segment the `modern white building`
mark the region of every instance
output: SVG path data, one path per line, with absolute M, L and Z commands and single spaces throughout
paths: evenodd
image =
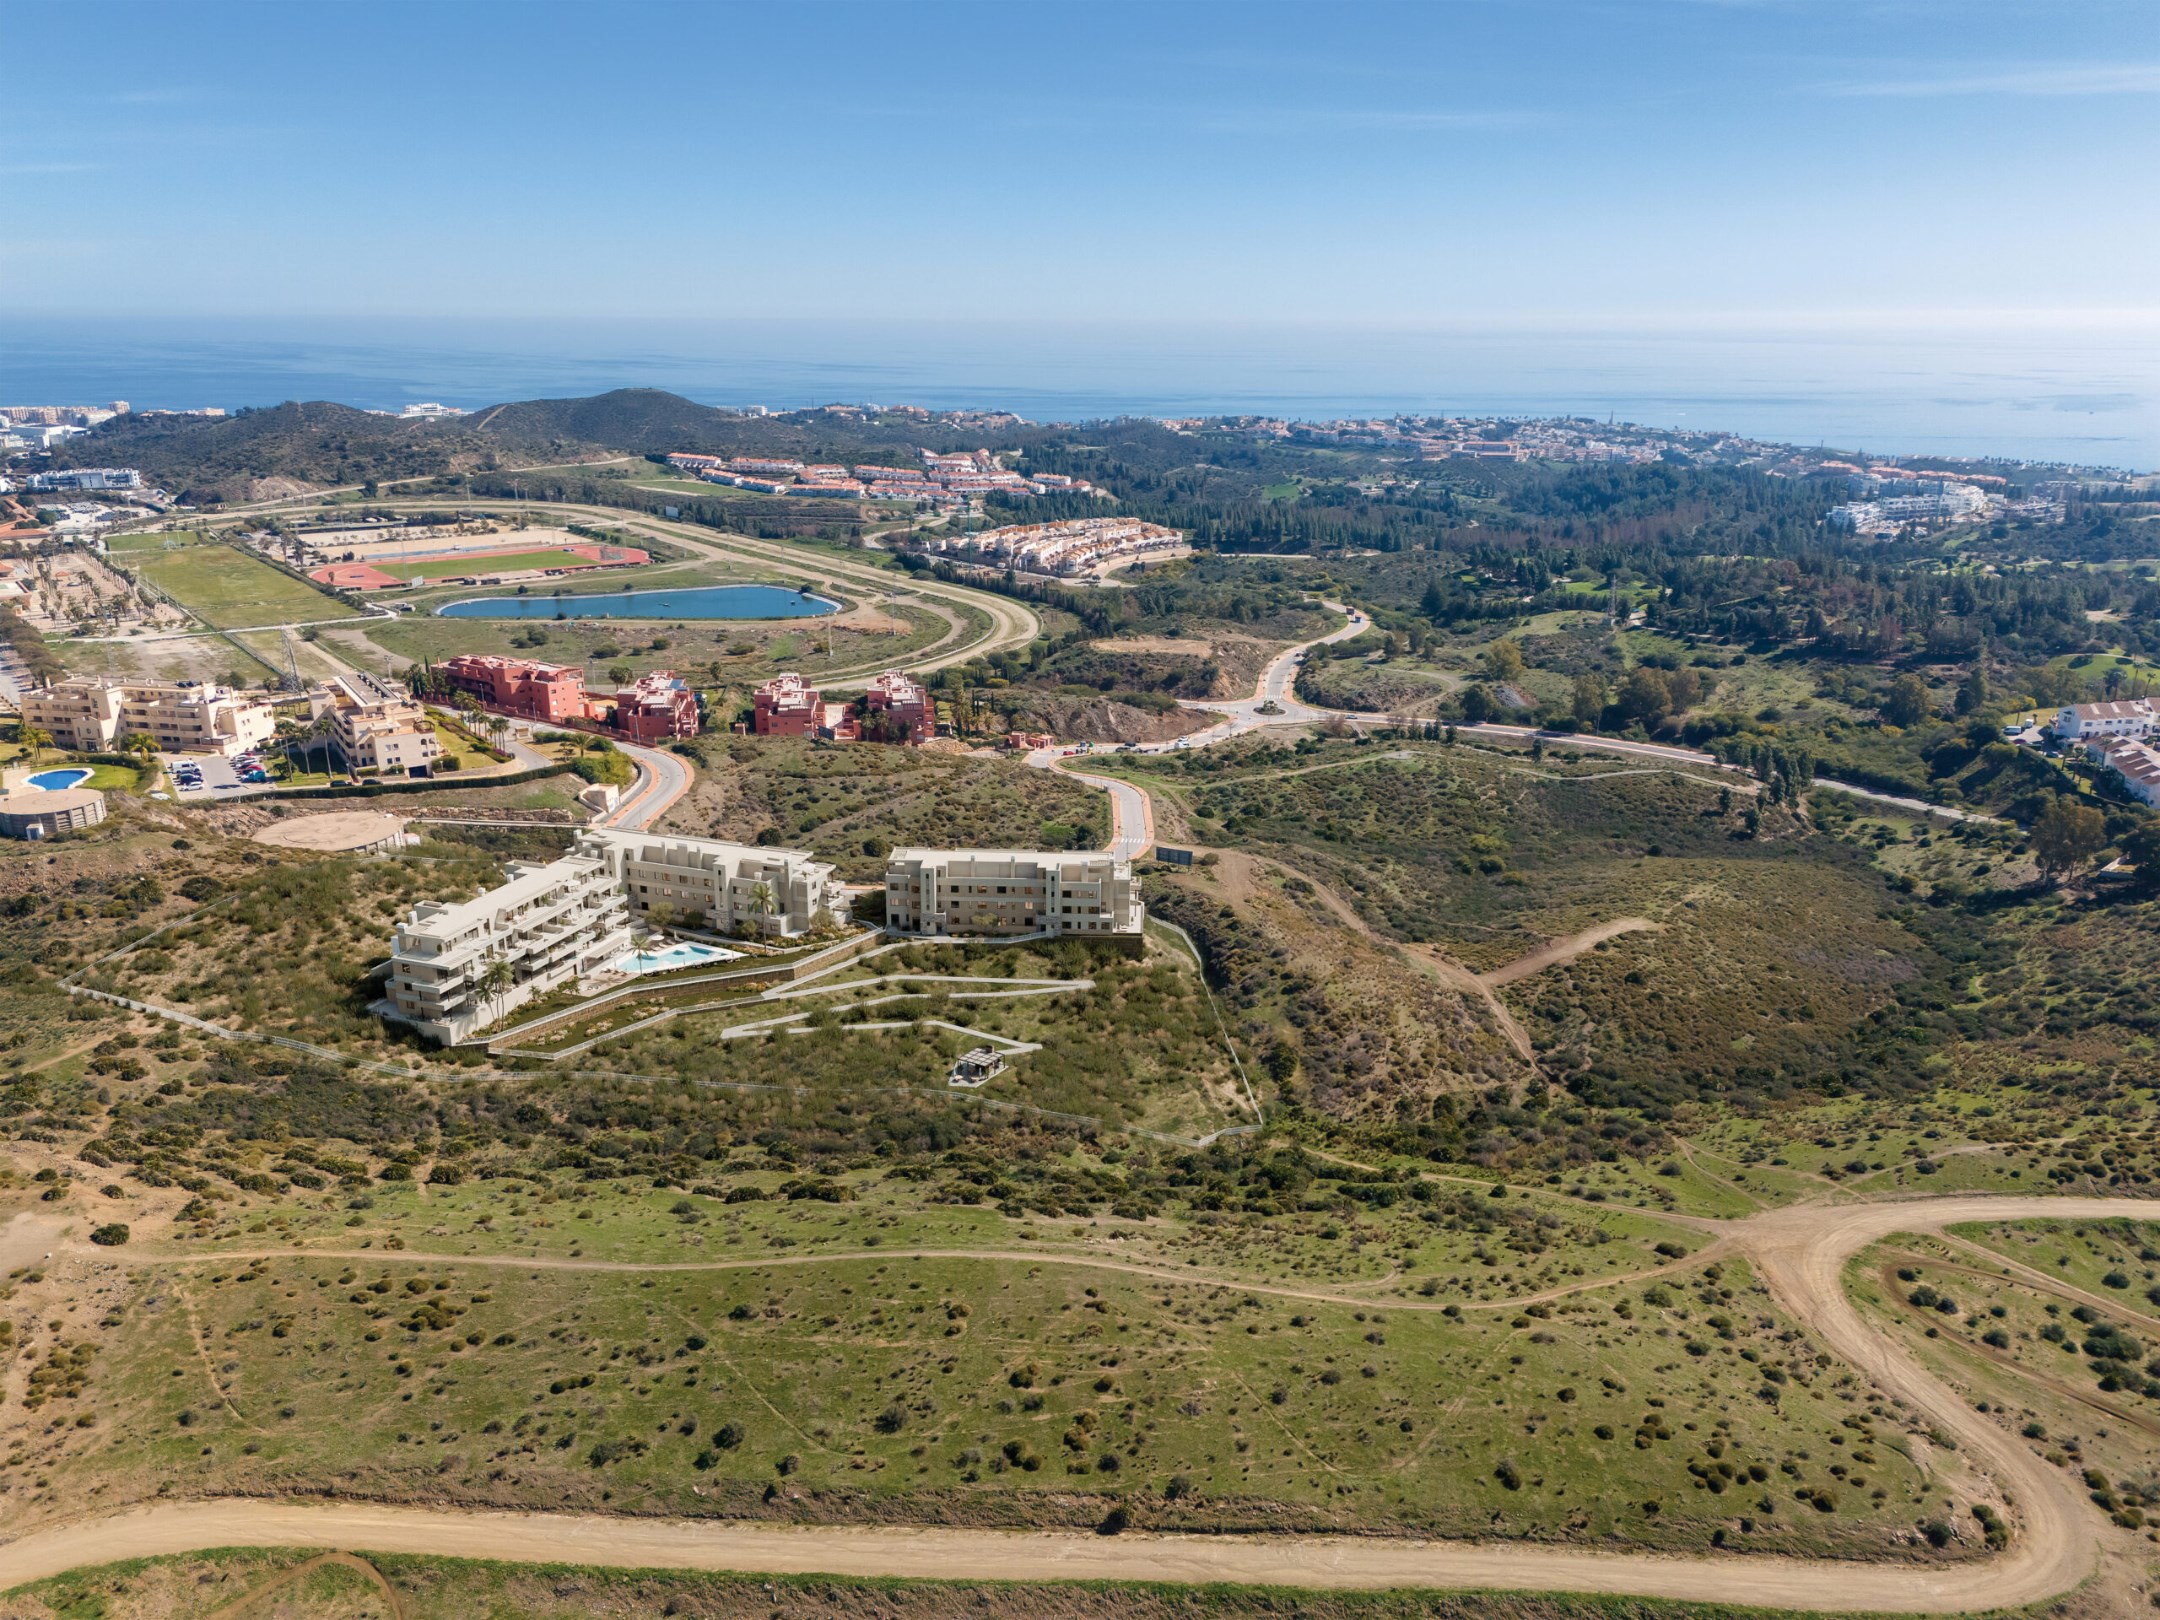
M 231 755 L 248 751 L 267 741 L 275 732 L 275 713 L 268 702 L 213 683 L 138 681 L 91 676 L 73 676 L 50 685 L 25 691 L 19 702 L 24 723 L 46 730 L 61 747 L 83 752 L 106 751 L 136 732 L 148 734 L 163 750 Z
M 2137 699 L 2067 705 L 2060 710 L 2048 729 L 2057 737 L 2068 740 L 2081 740 L 2094 737 L 2149 737 L 2160 727 L 2160 709 L 2149 699 Z
M 31 476 L 28 487 L 32 492 L 135 490 L 143 486 L 139 470 L 126 468 L 90 467 L 41 472 Z
M 611 972 L 632 949 L 632 925 L 642 922 L 793 937 L 845 916 L 848 903 L 829 866 L 804 852 L 609 829 L 581 832 L 571 853 L 549 863 L 512 865 L 508 881 L 466 902 L 417 904 L 395 934 L 386 998 L 374 1009 L 444 1043 L 462 1042 L 540 995 Z M 507 962 L 512 982 L 493 990 L 483 987 L 491 965 Z
M 386 999 L 376 1010 L 417 1027 L 421 1033 L 446 1044 L 461 1041 L 520 1006 L 559 987 L 600 973 L 630 949 L 630 915 L 619 880 L 603 852 L 581 842 L 573 852 L 547 864 L 513 864 L 507 882 L 461 903 L 421 902 L 395 932 Z M 511 983 L 495 991 L 484 986 L 489 970 L 498 961 L 509 964 Z
M 607 861 L 620 882 L 634 916 L 713 932 L 732 933 L 745 930 L 775 937 L 795 937 L 845 917 L 849 904 L 830 864 L 817 861 L 809 852 L 606 828 L 587 833 L 583 840 Z
M 1103 853 L 994 850 L 946 850 L 913 848 L 893 851 L 885 876 L 886 928 L 893 933 L 923 936 L 979 937 L 1041 934 L 1088 937 L 1139 936 L 1146 915 L 1128 862 Z

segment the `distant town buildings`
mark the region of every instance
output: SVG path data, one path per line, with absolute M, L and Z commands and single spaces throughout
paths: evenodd
M 90 492 L 136 490 L 143 486 L 140 471 L 130 468 L 91 467 L 48 471 L 35 474 L 28 480 L 27 487 L 31 492 Z
M 356 773 L 383 774 L 426 772 L 444 751 L 426 709 L 402 687 L 362 671 L 332 677 L 310 697 L 311 718 L 327 719 L 331 738 L 348 769 Z
M 1062 475 L 1028 476 L 1006 469 L 990 450 L 950 454 L 921 450 L 922 467 L 805 463 L 787 458 L 746 456 L 728 458 L 687 452 L 672 453 L 665 458 L 672 467 L 705 481 L 767 493 L 809 498 L 900 500 L 932 505 L 956 504 L 969 495 L 999 492 L 1026 496 L 1053 493 L 1092 493 L 1091 484 Z
M 1177 530 L 1131 518 L 1103 517 L 999 528 L 972 535 L 941 535 L 929 541 L 930 550 L 971 562 L 1032 573 L 1069 577 L 1176 550 L 1184 545 L 1184 536 Z
M 194 681 L 162 682 L 79 675 L 23 692 L 19 705 L 24 722 L 47 731 L 61 747 L 82 752 L 108 751 L 134 733 L 148 734 L 162 750 L 232 755 L 247 752 L 269 740 L 275 733 L 275 714 L 269 702 L 216 684 Z
M 886 929 L 892 933 L 920 936 L 989 937 L 1038 934 L 1087 937 L 1140 936 L 1146 915 L 1128 862 L 1100 853 L 909 848 L 892 851 L 885 875 Z

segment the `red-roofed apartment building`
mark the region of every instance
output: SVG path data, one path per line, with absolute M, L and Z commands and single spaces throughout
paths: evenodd
M 446 660 L 441 671 L 454 689 L 472 694 L 484 707 L 518 717 L 558 724 L 589 718 L 589 711 L 581 669 L 493 655 L 459 654 Z
M 614 731 L 631 741 L 656 741 L 695 736 L 699 733 L 700 721 L 695 693 L 670 671 L 656 671 L 645 674 L 615 692 Z
M 935 736 L 935 713 L 924 687 L 898 671 L 889 671 L 875 677 L 867 686 L 861 706 L 861 733 L 871 740 L 921 743 Z
M 820 695 L 815 689 L 808 688 L 799 674 L 783 673 L 759 687 L 753 696 L 754 713 L 753 730 L 756 735 L 791 736 L 816 736 L 822 714 Z

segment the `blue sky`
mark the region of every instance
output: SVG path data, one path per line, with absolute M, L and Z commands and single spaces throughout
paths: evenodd
M 20 311 L 161 315 L 710 316 L 1449 325 L 1995 323 L 2029 328 L 2160 321 L 2152 177 L 2160 172 L 2160 8 L 2150 0 L 1922 3 L 1500 0 L 1413 5 L 1143 5 L 57 4 L 3 0 L 9 88 L 0 110 L 0 303 Z

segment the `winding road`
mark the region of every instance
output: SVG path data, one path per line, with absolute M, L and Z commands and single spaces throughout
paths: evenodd
M 103 1561 L 231 1546 L 282 1546 L 609 1566 L 978 1580 L 1134 1580 L 1236 1583 L 1334 1589 L 1415 1587 L 1594 1593 L 1787 1608 L 1935 1614 L 2012 1608 L 2049 1599 L 2092 1577 L 2117 1537 L 2068 1477 L 1951 1390 L 1852 1306 L 1841 1285 L 1845 1263 L 1874 1240 L 1971 1221 L 2039 1218 L 2160 1220 L 2160 1199 L 1959 1195 L 1944 1198 L 1785 1207 L 1730 1221 L 1694 1220 L 1717 1237 L 1709 1252 L 1744 1255 L 1785 1310 L 1887 1396 L 1903 1400 L 1992 1473 L 2018 1522 L 2008 1551 L 1939 1564 L 1837 1562 L 1739 1554 L 1691 1557 L 1520 1544 L 1323 1536 L 1183 1535 L 824 1526 L 242 1499 L 164 1502 L 37 1528 L 0 1544 L 0 1589 Z M 92 1258 L 147 1267 L 174 1262 L 59 1243 L 29 1216 L 0 1231 L 0 1256 L 26 1255 L 50 1245 L 59 1264 Z M 987 1264 L 1091 1263 L 1087 1256 L 971 1250 Z M 1238 1278 L 1185 1274 L 1180 1285 L 1247 1291 Z M 552 1268 L 621 1271 L 646 1267 L 556 1257 Z M 476 1256 L 405 1253 L 403 1263 L 472 1265 Z M 789 1257 L 794 1264 L 834 1263 L 846 1256 Z

